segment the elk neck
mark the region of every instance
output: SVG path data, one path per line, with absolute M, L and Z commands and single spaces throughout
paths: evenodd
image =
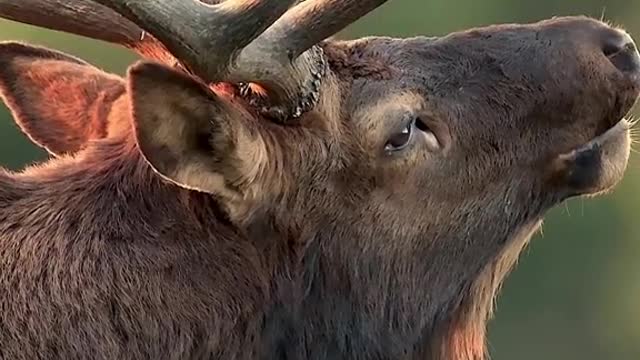
M 302 285 L 299 289 L 302 299 L 293 317 L 291 334 L 297 334 L 297 343 L 305 343 L 304 355 L 315 354 L 310 359 L 338 359 L 365 358 L 457 360 L 483 360 L 488 355 L 485 346 L 486 326 L 492 315 L 493 303 L 503 281 L 515 264 L 520 253 L 540 225 L 539 218 L 522 220 L 505 239 L 497 239 L 495 245 L 474 254 L 479 261 L 463 263 L 451 258 L 450 249 L 434 247 L 418 262 L 415 257 L 396 253 L 390 246 L 379 252 L 372 240 L 348 231 L 348 225 L 332 218 L 318 228 L 324 229 L 309 243 L 304 255 Z

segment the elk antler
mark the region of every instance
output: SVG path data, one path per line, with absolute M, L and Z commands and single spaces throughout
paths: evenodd
M 315 45 L 382 4 L 387 0 L 308 0 L 290 9 L 298 0 L 229 0 L 222 2 L 214 0 L 21 0 L 0 0 L 0 17 L 51 29 L 63 31 L 123 45 L 146 57 L 166 63 L 180 63 L 183 67 L 209 82 L 229 81 L 257 83 L 267 89 L 269 95 L 268 104 L 262 104 L 262 112 L 281 120 L 294 118 L 311 109 L 318 98 L 319 85 L 327 66 L 321 48 Z
M 290 104 L 292 100 L 297 100 L 298 104 L 289 115 L 296 117 L 312 108 L 318 99 L 320 82 L 326 70 L 326 65 L 321 48 L 314 45 L 334 34 L 386 2 L 388 0 L 306 0 L 289 11 L 241 52 L 236 59 L 235 68 L 230 77 L 232 81 L 250 81 L 261 84 L 269 90 L 272 98 L 275 97 L 277 104 Z M 287 107 L 271 107 L 272 116 L 283 118 L 288 114 Z
M 154 59 L 164 63 L 171 63 L 176 61 L 173 57 L 160 42 L 151 36 L 146 36 L 144 31 L 135 24 L 109 9 L 92 1 L 48 0 L 0 0 L 0 17 L 19 22 L 54 30 L 61 31 L 122 45 L 135 51 L 144 57 Z

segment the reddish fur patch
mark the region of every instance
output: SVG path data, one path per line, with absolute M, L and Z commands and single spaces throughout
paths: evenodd
M 237 92 L 237 88 L 234 84 L 226 82 L 219 82 L 221 83 L 217 83 L 210 85 L 210 88 L 219 96 L 224 97 L 228 97 L 230 98 L 235 96 Z
M 477 321 L 471 322 L 455 320 L 449 329 L 447 339 L 442 345 L 441 349 L 442 353 L 441 358 L 451 360 L 480 360 L 485 358 L 486 351 L 485 348 L 485 338 L 484 321 L 479 322 Z
M 249 88 L 251 89 L 252 93 L 256 95 L 264 98 L 267 97 L 267 90 L 263 87 L 258 84 L 254 83 L 249 83 Z

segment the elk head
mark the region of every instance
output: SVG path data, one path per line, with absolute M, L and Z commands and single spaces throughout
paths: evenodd
M 266 231 L 283 240 L 292 239 L 302 247 L 299 290 L 304 292 L 297 315 L 289 326 L 296 328 L 301 339 L 314 339 L 295 351 L 320 357 L 357 351 L 363 358 L 391 358 L 420 353 L 443 359 L 475 359 L 484 356 L 484 329 L 497 288 L 547 211 L 569 197 L 601 193 L 612 188 L 623 176 L 629 153 L 629 123 L 623 119 L 640 93 L 640 57 L 630 37 L 623 31 L 585 17 L 558 18 L 528 25 L 501 25 L 463 31 L 440 38 L 399 39 L 376 37 L 355 40 L 318 42 L 385 1 L 350 1 L 310 0 L 287 10 L 295 1 L 227 1 L 215 6 L 189 1 L 155 2 L 98 0 L 98 4 L 64 8 L 77 12 L 67 23 L 42 23 L 47 17 L 16 11 L 21 5 L 0 1 L 4 16 L 23 21 L 119 42 L 161 61 L 178 61 L 178 68 L 147 62 L 133 66 L 128 72 L 128 94 L 133 137 L 142 155 L 161 176 L 181 187 L 206 192 L 218 198 L 238 227 L 259 239 Z M 81 25 L 93 17 L 110 24 L 98 34 Z M 267 97 L 233 84 L 242 82 L 258 83 Z M 17 98 L 16 92 L 5 86 L 5 98 Z M 141 37 L 139 26 L 153 36 Z M 322 337 L 313 332 L 325 328 Z

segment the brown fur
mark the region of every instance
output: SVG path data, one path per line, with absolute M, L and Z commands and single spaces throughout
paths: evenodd
M 141 63 L 129 69 L 124 96 L 105 99 L 114 77 L 60 55 L 10 44 L 0 46 L 2 92 L 24 130 L 38 143 L 64 155 L 18 173 L 0 173 L 0 359 L 394 359 L 477 360 L 485 358 L 485 328 L 496 292 L 547 211 L 568 197 L 608 190 L 619 180 L 628 158 L 628 133 L 623 129 L 600 147 L 580 148 L 615 124 L 628 111 L 640 92 L 637 78 L 617 70 L 601 52 L 600 34 L 615 33 L 603 24 L 586 18 L 560 18 L 530 25 L 502 25 L 456 33 L 443 38 L 370 38 L 347 42 L 328 41 L 323 45 L 331 66 L 318 106 L 296 126 L 277 125 L 260 118 L 224 84 L 208 87 L 192 77 L 157 64 Z M 405 125 L 407 118 L 419 117 L 437 136 L 443 147 L 433 150 L 420 132 L 402 152 L 386 153 L 384 144 Z M 49 59 L 80 88 L 68 103 L 56 89 L 67 89 L 49 69 Z M 100 117 L 87 110 L 95 105 L 112 107 Z M 62 116 L 57 106 L 73 108 L 73 116 Z

